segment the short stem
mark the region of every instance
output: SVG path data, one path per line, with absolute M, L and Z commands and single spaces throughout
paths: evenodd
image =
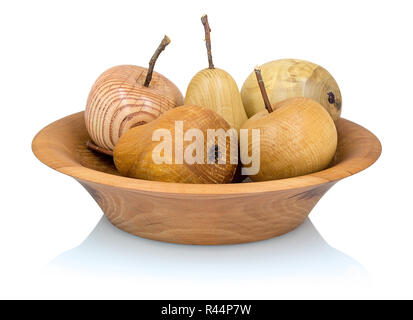
M 98 152 L 101 153 L 111 156 L 113 156 L 113 151 L 105 149 L 96 145 L 92 140 L 88 140 L 86 144 L 86 146 L 90 149 Z
M 259 67 L 255 67 L 254 69 L 257 79 L 260 90 L 263 98 L 265 107 L 268 112 L 269 113 L 273 112 L 273 110 L 267 94 L 267 93 L 262 77 L 261 72 L 261 68 Z
M 212 58 L 211 47 L 210 31 L 211 31 L 208 21 L 208 19 L 207 15 L 203 15 L 201 18 L 201 21 L 204 26 L 205 34 L 205 40 L 207 51 L 209 67 L 209 69 L 214 69 L 214 66 Z
M 151 81 L 154 67 L 157 60 L 160 54 L 170 42 L 170 41 L 169 37 L 165 35 L 163 39 L 158 47 L 150 60 L 147 74 L 144 85 L 146 87 L 148 87 Z

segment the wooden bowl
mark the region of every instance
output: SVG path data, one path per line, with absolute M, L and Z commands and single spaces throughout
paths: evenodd
M 120 176 L 115 168 L 111 157 L 86 149 L 86 142 L 89 138 L 84 123 L 84 113 L 80 112 L 59 120 L 42 129 L 33 140 L 32 149 L 39 160 L 55 170 L 73 177 L 91 194 L 112 224 L 125 231 L 141 237 L 168 242 L 188 244 L 232 244 L 263 240 L 281 235 L 292 230 L 301 224 L 321 197 L 339 180 L 364 170 L 377 160 L 381 152 L 381 144 L 373 134 L 361 126 L 341 118 L 337 124 L 339 140 L 336 156 L 330 167 L 322 171 L 303 176 L 273 181 L 211 185 L 201 185 L 169 183 L 140 180 Z

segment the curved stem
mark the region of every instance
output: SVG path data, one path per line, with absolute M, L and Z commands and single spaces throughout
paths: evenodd
M 87 148 L 98 152 L 101 153 L 111 156 L 113 156 L 113 151 L 105 149 L 96 145 L 92 140 L 88 140 L 86 143 Z
M 264 83 L 262 77 L 261 72 L 261 68 L 257 66 L 254 69 L 257 79 L 260 90 L 263 98 L 265 107 L 268 112 L 269 113 L 273 112 L 273 110 L 270 102 L 268 96 Z
M 208 21 L 208 18 L 206 14 L 201 17 L 201 21 L 204 26 L 205 34 L 205 40 L 207 51 L 209 67 L 209 69 L 214 69 L 214 66 L 212 58 L 211 47 L 210 31 L 211 31 Z
M 160 54 L 170 42 L 170 41 L 169 37 L 165 35 L 163 39 L 156 50 L 151 59 L 150 58 L 149 66 L 147 74 L 144 85 L 146 87 L 148 87 L 152 78 L 153 70 L 156 62 Z

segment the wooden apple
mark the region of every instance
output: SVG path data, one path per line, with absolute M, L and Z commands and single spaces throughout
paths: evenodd
M 100 75 L 94 84 L 88 97 L 85 115 L 85 124 L 90 137 L 97 146 L 109 151 L 113 149 L 121 135 L 132 127 L 150 122 L 166 111 L 183 104 L 183 97 L 180 91 L 172 82 L 162 75 L 152 70 L 159 55 L 171 41 L 166 35 L 150 60 L 149 68 L 131 65 L 123 65 L 110 68 Z
M 303 97 L 311 98 L 321 104 L 329 113 L 334 121 L 337 121 L 340 117 L 342 106 L 342 99 L 339 87 L 332 75 L 324 68 L 311 62 L 295 59 L 282 59 L 269 62 L 261 66 L 263 80 L 271 103 L 273 105 L 288 98 Z M 249 118 L 261 111 L 265 108 L 261 95 L 259 86 L 255 78 L 254 72 L 252 72 L 245 81 L 241 90 L 242 101 Z

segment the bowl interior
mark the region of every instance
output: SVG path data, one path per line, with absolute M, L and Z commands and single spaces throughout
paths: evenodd
M 180 193 L 236 193 L 270 191 L 306 186 L 315 185 L 331 181 L 336 181 L 356 173 L 366 168 L 376 161 L 381 152 L 381 146 L 379 140 L 368 130 L 348 120 L 340 119 L 337 124 L 338 138 L 338 147 L 334 160 L 327 169 L 308 175 L 281 180 L 262 182 L 236 183 L 221 185 L 190 185 L 139 180 L 120 176 L 115 167 L 111 157 L 91 150 L 86 147 L 86 143 L 89 137 L 84 124 L 84 113 L 80 112 L 59 120 L 42 129 L 35 137 L 32 145 L 33 151 L 40 161 L 53 168 L 77 179 L 128 188 L 152 191 Z

